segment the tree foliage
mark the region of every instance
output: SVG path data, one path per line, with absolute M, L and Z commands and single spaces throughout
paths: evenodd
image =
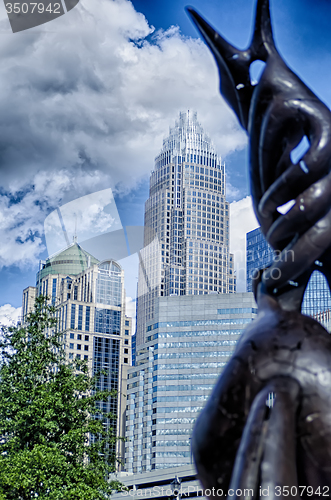
M 86 362 L 78 361 L 70 365 L 66 360 L 60 333 L 56 333 L 55 309 L 48 305 L 45 297 L 37 297 L 35 310 L 29 314 L 26 327 L 3 329 L 0 345 L 1 355 L 0 380 L 0 500 L 29 500 L 34 498 L 52 500 L 96 500 L 109 498 L 111 492 L 117 485 L 108 481 L 109 474 L 115 468 L 114 444 L 116 440 L 115 433 L 107 431 L 103 425 L 104 419 L 113 415 L 102 414 L 96 405 L 97 401 L 105 401 L 115 393 L 108 391 L 97 391 L 96 380 L 89 376 Z

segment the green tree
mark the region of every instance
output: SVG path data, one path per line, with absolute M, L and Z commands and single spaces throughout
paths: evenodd
M 29 314 L 26 327 L 3 329 L 0 344 L 1 365 L 0 370 L 0 500 L 29 500 L 37 498 L 41 500 L 96 500 L 109 498 L 112 490 L 121 485 L 108 482 L 109 473 L 113 471 L 115 466 L 114 446 L 116 439 L 115 433 L 104 430 L 103 421 L 113 415 L 101 413 L 97 403 L 115 395 L 112 391 L 97 391 L 96 380 L 89 376 L 86 362 L 79 361 L 69 365 L 66 360 L 60 333 L 56 332 L 55 309 L 47 304 L 46 297 L 37 297 L 35 310 Z M 96 439 L 90 440 L 92 434 Z

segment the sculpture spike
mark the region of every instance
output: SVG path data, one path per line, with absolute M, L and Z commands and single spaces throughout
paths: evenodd
M 192 7 L 187 7 L 186 9 L 195 24 L 211 50 L 215 56 L 215 57 L 221 55 L 226 58 L 230 58 L 238 52 L 237 48 L 233 46 L 228 42 L 196 11 Z
M 219 70 L 221 82 L 220 87 L 221 93 L 230 106 L 236 114 L 242 126 L 247 130 L 248 114 L 248 109 L 251 97 L 252 91 L 249 74 L 250 56 L 248 52 L 239 50 L 228 42 L 201 16 L 193 9 L 188 6 L 187 11 L 204 39 L 214 55 Z
M 270 13 L 269 0 L 258 0 L 257 2 L 255 18 L 255 25 L 252 40 L 250 45 L 250 49 L 252 57 L 252 61 L 258 59 L 265 61 L 270 53 L 273 53 L 277 52 L 274 41 Z
M 235 113 L 243 128 L 247 130 L 249 109 L 253 90 L 250 79 L 249 69 L 252 62 L 256 60 L 261 60 L 266 62 L 270 54 L 278 55 L 274 42 L 270 15 L 269 0 L 257 0 L 255 20 L 255 26 L 250 46 L 245 50 L 240 50 L 232 45 L 226 40 L 201 16 L 192 8 L 188 6 L 187 11 L 204 39 L 214 55 L 219 70 L 221 82 L 220 87 L 221 93 L 229 105 Z

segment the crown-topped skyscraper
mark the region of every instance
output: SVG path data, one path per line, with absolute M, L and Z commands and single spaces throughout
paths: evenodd
M 218 293 L 232 293 L 236 291 L 233 257 L 229 252 L 229 205 L 225 199 L 225 177 L 224 166 L 211 141 L 197 120 L 197 113 L 180 112 L 179 118 L 174 127 L 170 128 L 169 135 L 163 142 L 162 150 L 155 160 L 155 167 L 151 174 L 149 197 L 145 205 L 145 222 L 144 247 L 140 254 L 137 317 L 137 347 L 145 342 L 146 322 L 153 319 L 155 298 L 161 296 Z

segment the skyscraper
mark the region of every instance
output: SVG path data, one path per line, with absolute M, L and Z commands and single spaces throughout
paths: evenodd
M 229 252 L 229 206 L 225 198 L 225 175 L 224 166 L 211 141 L 197 120 L 197 113 L 181 112 L 178 121 L 170 128 L 169 135 L 163 142 L 162 150 L 155 160 L 155 167 L 151 174 L 149 197 L 145 205 L 145 222 L 144 247 L 140 254 L 137 313 L 137 350 L 145 340 L 146 323 L 154 318 L 154 305 L 156 297 L 161 296 L 219 293 L 234 293 L 236 289 L 233 257 Z
M 307 286 L 304 297 L 302 307 L 302 312 L 317 319 L 328 329 L 330 329 L 330 318 L 331 304 L 330 289 L 324 276 L 317 271 L 314 271 Z M 268 266 L 274 261 L 274 253 L 272 249 L 268 244 L 262 233 L 260 228 L 251 231 L 246 234 L 246 260 L 247 266 L 246 270 L 247 284 L 247 291 L 252 291 L 252 279 L 255 269 L 260 269 Z
M 125 470 L 132 473 L 182 466 L 192 463 L 190 440 L 193 426 L 199 413 L 202 409 L 218 377 L 230 359 L 244 329 L 256 316 L 257 307 L 252 293 L 238 293 L 234 294 L 191 295 L 175 297 L 158 297 L 155 301 L 155 320 L 147 322 L 146 343 L 137 353 L 137 364 L 128 370 Z
M 36 287 L 28 287 L 23 292 L 22 314 L 23 324 L 27 314 L 32 308 L 37 295 L 49 296 L 49 303 L 56 307 L 57 327 L 58 331 L 63 333 L 63 339 L 68 360 L 83 359 L 87 361 L 91 376 L 101 372 L 97 383 L 101 390 L 116 390 L 118 394 L 104 403 L 99 403 L 104 411 L 113 413 L 114 419 L 108 419 L 104 424 L 116 430 L 117 436 L 124 436 L 124 430 L 122 426 L 126 403 L 126 397 L 121 388 L 121 383 L 126 387 L 127 368 L 131 363 L 131 319 L 125 316 L 124 272 L 118 263 L 112 260 L 100 262 L 87 252 L 75 242 L 67 248 L 42 262 L 36 278 Z M 118 442 L 117 455 L 123 456 L 124 443 Z

